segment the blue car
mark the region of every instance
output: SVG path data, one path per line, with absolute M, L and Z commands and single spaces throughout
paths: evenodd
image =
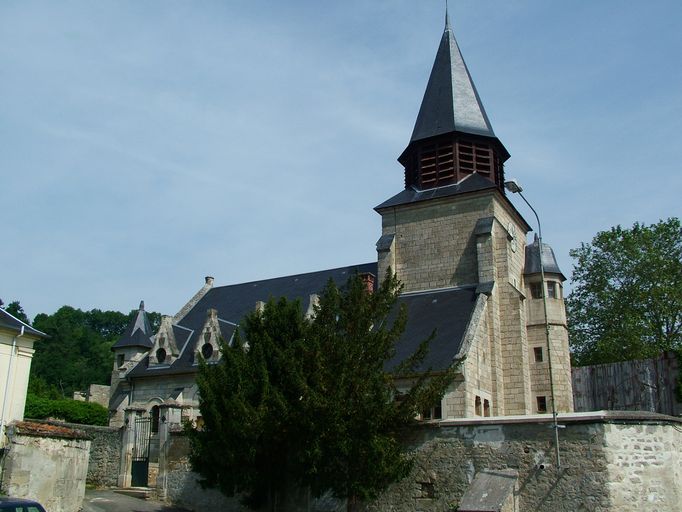
M 18 512 L 46 512 L 44 508 L 37 502 L 30 500 L 0 496 L 0 511 L 5 512 L 5 511 Z

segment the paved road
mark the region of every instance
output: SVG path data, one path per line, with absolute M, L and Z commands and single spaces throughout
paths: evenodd
M 140 499 L 119 494 L 112 491 L 104 490 L 86 490 L 82 512 L 190 512 L 185 509 L 170 507 L 160 502 Z

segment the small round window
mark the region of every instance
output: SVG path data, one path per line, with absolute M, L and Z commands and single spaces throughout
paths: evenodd
M 202 356 L 206 359 L 210 359 L 213 354 L 214 350 L 212 345 L 210 343 L 206 343 L 202 346 L 201 350 Z
M 165 349 L 161 348 L 158 348 L 156 352 L 156 356 L 157 360 L 159 363 L 163 363 L 165 360 L 167 355 Z

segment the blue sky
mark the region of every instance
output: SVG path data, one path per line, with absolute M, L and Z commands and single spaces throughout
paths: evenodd
M 129 311 L 143 298 L 149 309 L 173 315 L 211 274 L 220 285 L 373 261 L 381 218 L 371 209 L 403 188 L 403 174 L 396 158 L 407 145 L 443 28 L 443 2 L 410 0 L 325 2 L 207 1 L 0 1 L 0 191 L 3 249 L 0 253 L 0 297 L 6 301 L 19 299 L 30 317 L 65 305 Z M 451 19 L 458 41 L 495 131 L 512 155 L 506 166 L 507 176 L 517 178 L 542 218 L 545 240 L 553 246 L 565 275 L 573 269 L 568 251 L 606 228 L 681 215 L 682 105 L 682 3 L 673 1 L 625 2 L 616 0 L 557 2 L 542 0 L 451 1 Z M 511 198 L 533 226 L 532 213 L 516 198 Z

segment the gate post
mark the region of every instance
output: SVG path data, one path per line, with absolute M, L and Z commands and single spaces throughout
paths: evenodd
M 134 444 L 135 420 L 146 411 L 142 408 L 126 408 L 124 414 L 124 425 L 122 429 L 122 434 L 121 453 L 119 471 L 117 482 L 119 488 L 127 488 L 131 487 L 132 466 L 132 453 Z
M 160 499 L 165 500 L 167 496 L 167 479 L 171 429 L 175 426 L 181 425 L 181 406 L 173 404 L 164 404 L 159 406 L 159 414 L 160 418 L 159 427 L 159 470 L 157 478 L 157 494 Z

